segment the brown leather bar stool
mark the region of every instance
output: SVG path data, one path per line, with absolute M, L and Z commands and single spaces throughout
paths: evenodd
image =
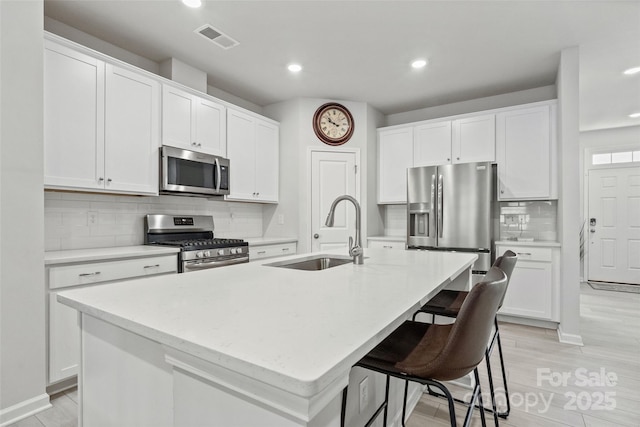
M 484 409 L 494 414 L 495 425 L 498 426 L 497 416 L 506 419 L 510 412 L 510 403 L 504 361 L 499 332 L 497 315 L 494 320 L 494 332 L 487 347 L 486 360 L 490 393 L 492 401 L 492 410 Z M 424 305 L 414 314 L 413 319 L 420 313 L 431 314 L 434 323 L 436 315 L 453 318 L 457 317 L 459 313 L 461 305 L 470 293 L 465 291 L 446 290 L 442 290 Z M 506 412 L 497 412 L 490 359 L 494 346 L 497 342 L 506 400 Z M 517 256 L 513 251 L 507 250 L 503 255 L 497 258 L 493 265 L 503 270 L 507 277 L 507 287 L 517 260 Z M 502 306 L 504 299 L 504 294 L 500 301 L 498 309 Z
M 477 401 L 482 408 L 482 399 L 477 367 L 483 360 L 497 310 L 507 285 L 506 275 L 500 268 L 494 267 L 488 272 L 483 281 L 475 285 L 465 299 L 453 324 L 443 325 L 412 321 L 406 321 L 355 365 L 384 374 L 388 377 L 384 401 L 366 425 L 371 425 L 382 411 L 384 411 L 384 427 L 386 423 L 390 376 L 412 381 L 440 389 L 448 400 L 451 425 L 456 426 L 454 399 L 442 381 L 454 380 L 463 377 L 473 371 L 475 379 L 473 395 L 469 403 L 464 425 L 469 425 Z M 343 393 L 343 408 L 340 425 L 344 426 L 347 388 Z M 484 411 L 480 411 L 482 426 L 486 424 Z M 405 409 L 403 406 L 403 424 Z

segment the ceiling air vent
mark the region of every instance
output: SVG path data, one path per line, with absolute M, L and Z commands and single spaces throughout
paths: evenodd
M 238 45 L 240 43 L 208 24 L 207 24 L 198 28 L 194 32 L 199 34 L 203 37 L 224 49 L 228 49 Z

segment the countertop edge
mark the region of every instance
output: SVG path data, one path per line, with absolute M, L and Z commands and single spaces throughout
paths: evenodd
M 179 248 L 167 247 L 162 247 L 147 245 L 139 245 L 137 246 L 109 247 L 102 248 L 82 249 L 54 251 L 45 251 L 44 258 L 44 262 L 45 266 L 61 264 L 84 262 L 113 260 L 114 259 L 144 257 L 168 254 L 175 254 L 179 252 Z
M 368 236 L 367 239 L 375 240 L 380 241 L 389 241 L 406 242 L 406 237 L 404 236 L 383 236 L 378 235 L 374 236 Z
M 245 238 L 244 240 L 251 246 L 271 245 L 285 243 L 297 243 L 298 239 L 297 237 L 260 237 L 258 238 Z
M 531 246 L 538 247 L 561 247 L 561 243 L 552 241 L 521 241 L 504 240 L 500 241 L 496 241 L 494 244 L 504 246 L 525 246 L 533 247 Z

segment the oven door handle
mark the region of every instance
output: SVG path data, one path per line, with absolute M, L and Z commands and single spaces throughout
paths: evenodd
M 249 261 L 249 257 L 243 257 L 239 258 L 234 258 L 221 261 L 194 262 L 188 262 L 184 263 L 184 270 L 190 269 L 194 270 L 199 269 L 204 269 L 208 268 L 224 266 L 229 265 L 240 263 L 247 262 Z

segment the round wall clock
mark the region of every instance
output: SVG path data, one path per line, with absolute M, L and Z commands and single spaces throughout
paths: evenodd
M 347 108 L 340 104 L 336 103 L 326 103 L 318 108 L 315 113 L 313 119 L 313 128 L 316 135 L 321 141 L 328 145 L 337 146 L 346 143 L 352 136 L 354 129 L 354 122 L 353 117 Z

